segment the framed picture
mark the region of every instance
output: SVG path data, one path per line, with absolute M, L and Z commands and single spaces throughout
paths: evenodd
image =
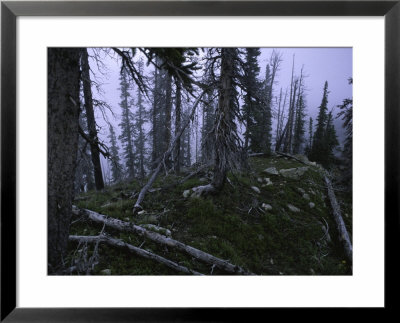
M 1 2 L 1 319 L 7 322 L 26 321 L 234 320 L 235 308 L 392 307 L 388 290 L 392 278 L 390 256 L 396 253 L 392 239 L 398 229 L 398 127 L 400 100 L 400 5 L 398 1 L 99 1 L 99 2 Z M 168 85 L 163 90 L 167 99 L 177 100 L 181 86 L 185 87 L 191 73 L 183 73 L 177 55 L 197 57 L 192 62 L 200 71 L 207 71 L 203 58 L 220 65 L 215 79 L 223 77 L 223 62 L 234 56 L 246 57 L 248 65 L 252 54 L 261 62 L 266 77 L 258 86 L 267 88 L 270 68 L 275 76 L 273 60 L 279 61 L 283 54 L 295 67 L 294 58 L 322 61 L 311 74 L 318 74 L 318 68 L 354 81 L 353 199 L 349 205 L 355 208 L 350 239 L 341 232 L 345 252 L 321 262 L 326 255 L 320 241 L 309 248 L 321 251 L 316 262 L 320 268 L 310 268 L 309 261 L 285 273 L 276 263 L 285 260 L 271 256 L 271 249 L 260 249 L 253 264 L 242 242 L 204 244 L 203 238 L 180 235 L 186 245 L 169 237 L 179 218 L 151 223 L 148 204 L 142 203 L 142 195 L 149 193 L 142 178 L 141 185 L 125 196 L 130 188 L 117 188 L 92 202 L 89 185 L 97 186 L 96 166 L 94 166 L 93 184 L 82 169 L 81 180 L 75 179 L 74 238 L 79 245 L 70 252 L 91 255 L 88 268 L 87 256 L 67 257 L 70 265 L 63 272 L 46 265 L 54 262 L 48 249 L 48 150 L 60 149 L 66 164 L 69 154 L 61 144 L 51 145 L 52 131 L 46 109 L 52 109 L 50 82 L 56 85 L 63 73 L 53 72 L 51 63 L 56 50 L 82 48 L 77 57 L 81 75 L 85 73 L 84 56 L 90 67 L 81 81 L 87 129 L 78 125 L 84 151 L 92 146 L 87 101 L 107 108 L 107 104 L 87 96 L 84 81 L 91 75 L 100 77 L 103 62 L 122 75 L 104 82 L 119 83 L 112 106 L 123 108 L 123 73 L 135 80 L 137 88 L 125 97 L 137 95 L 143 77 L 130 65 L 133 57 L 146 59 L 152 69 L 145 78 L 152 79 L 152 102 L 156 104 L 157 82 L 168 84 L 168 74 L 174 82 L 168 93 Z M 298 172 L 316 166 L 294 155 L 314 149 L 310 137 L 317 141 L 311 122 L 308 147 L 306 141 L 294 150 L 282 120 L 290 120 L 290 103 L 287 119 L 282 114 L 281 132 L 279 131 L 279 110 L 274 147 L 287 144 L 291 147 L 270 160 L 268 179 L 254 177 L 254 183 L 224 175 L 225 185 L 248 185 L 249 207 L 228 200 L 257 227 L 271 227 L 268 212 L 281 206 L 278 221 L 298 222 L 304 227 L 312 225 L 294 214 L 301 210 L 267 190 L 269 185 L 286 185 Z M 142 176 L 187 166 L 181 177 L 171 177 L 173 181 L 191 176 L 192 166 L 201 164 L 207 154 L 189 138 L 187 151 L 180 149 L 187 160 L 166 159 L 167 153 L 175 155 L 175 140 L 183 136 L 185 121 L 192 122 L 197 135 L 206 136 L 194 126 L 206 127 L 206 110 L 203 108 L 202 121 L 190 114 L 178 124 L 177 117 L 173 117 L 175 138 L 170 138 L 164 157 L 151 156 L 154 166 L 142 166 Z M 83 218 L 102 222 L 96 240 L 114 247 L 124 245 L 129 251 L 158 261 L 171 268 L 147 274 L 153 265 L 145 264 L 141 270 L 126 273 L 114 261 L 111 269 L 100 262 L 97 269 L 94 249 L 88 246 L 93 236 L 82 236 L 92 229 Z M 115 204 L 132 207 L 138 226 L 131 224 L 131 215 L 120 215 L 113 228 L 126 227 L 158 242 L 165 238 L 164 250 L 178 243 L 192 260 L 171 260 L 156 255 L 152 247 L 142 249 L 143 242 L 123 242 L 102 232 L 112 218 L 101 217 L 100 210 L 109 210 L 112 214 Z M 197 181 L 192 179 L 193 187 L 178 185 L 180 198 L 187 198 L 217 187 L 217 162 L 210 177 L 206 171 Z M 234 121 L 245 129 L 240 134 L 249 156 L 263 151 L 249 120 L 256 124 L 257 114 Z M 298 77 L 290 78 L 290 63 L 287 68 L 288 91 L 301 116 L 302 95 L 308 90 L 303 84 L 303 69 L 292 67 Z M 191 223 L 211 221 L 202 213 L 201 208 L 216 217 L 213 207 L 195 196 L 190 204 Z M 201 259 L 213 259 L 206 268 L 206 277 L 175 276 L 170 271 L 201 274 L 189 264 Z M 240 97 L 241 115 L 245 115 L 245 104 L 269 105 L 256 95 L 251 98 Z M 302 196 L 302 207 L 317 208 L 314 201 L 309 202 L 311 192 L 299 187 L 294 190 Z M 353 101 L 351 90 L 331 103 L 344 109 Z M 206 102 L 187 90 L 182 108 Z M 116 182 L 117 170 L 107 163 L 108 175 L 103 171 L 102 178 L 109 184 Z M 242 92 L 251 93 L 243 75 L 231 78 Z M 330 92 L 327 83 L 321 84 L 322 103 L 310 103 L 321 110 Z M 327 154 L 315 149 L 313 159 L 324 165 L 331 162 Z M 317 223 L 325 242 L 330 227 L 324 217 Z M 309 246 L 287 234 L 286 246 L 300 245 L 298 251 Z M 267 240 L 278 249 L 279 243 L 253 232 L 246 239 Z M 336 216 L 331 187 L 327 176 L 327 200 L 332 203 L 333 213 Z M 272 168 L 280 157 L 286 166 L 279 170 L 279 179 Z M 282 202 L 268 204 L 259 200 L 270 195 Z M 255 273 L 260 276 L 226 276 L 226 273 Z M 166 49 L 186 47 L 170 57 Z M 155 127 L 157 117 L 154 116 L 153 129 L 172 121 L 167 118 Z M 61 97 L 79 107 L 73 96 Z M 93 273 L 101 276 L 71 276 L 70 274 Z M 276 107 L 280 106 L 277 87 L 275 90 Z M 329 120 L 323 128 L 328 137 Z M 314 122 L 322 122 L 315 111 Z M 220 252 L 221 259 L 208 253 Z M 136 176 L 141 168 L 136 160 Z M 121 176 L 129 177 L 128 167 Z M 200 88 L 205 85 L 191 79 Z M 106 147 L 100 154 L 110 154 Z M 164 207 L 156 212 L 170 212 Z M 192 48 L 203 48 L 200 54 Z M 123 127 L 123 111 L 119 120 Z M 368 282 L 369 293 L 363 291 Z M 210 161 L 221 157 L 209 156 Z M 135 34 L 134 44 L 129 36 Z M 223 145 L 214 154 L 224 150 Z

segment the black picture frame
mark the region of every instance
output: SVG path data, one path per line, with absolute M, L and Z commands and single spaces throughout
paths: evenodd
M 397 285 L 395 269 L 393 262 L 398 254 L 399 212 L 400 201 L 399 188 L 399 148 L 400 94 L 400 0 L 390 1 L 385 0 L 375 1 L 279 1 L 275 0 L 247 1 L 195 1 L 77 1 L 70 2 L 46 1 L 5 1 L 1 3 L 1 287 L 1 321 L 8 322 L 129 322 L 152 321 L 156 322 L 177 321 L 236 321 L 246 309 L 218 309 L 151 308 L 126 308 L 122 309 L 110 308 L 62 308 L 57 309 L 43 308 L 16 308 L 16 158 L 16 20 L 18 16 L 252 16 L 385 16 L 385 22 L 385 309 L 390 309 L 396 306 L 394 299 L 389 290 Z M 247 309 L 246 317 L 260 314 L 261 309 Z

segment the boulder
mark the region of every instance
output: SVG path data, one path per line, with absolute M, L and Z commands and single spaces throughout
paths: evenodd
M 283 177 L 292 179 L 296 179 L 296 180 L 303 176 L 305 172 L 310 168 L 308 167 L 297 167 L 299 168 L 282 169 L 281 168 L 280 173 Z
M 278 170 L 274 167 L 271 167 L 266 169 L 262 172 L 264 172 L 268 174 L 275 175 L 279 175 L 279 174 Z
M 296 213 L 300 212 L 300 209 L 296 207 L 291 204 L 288 204 L 287 206 L 289 210 Z

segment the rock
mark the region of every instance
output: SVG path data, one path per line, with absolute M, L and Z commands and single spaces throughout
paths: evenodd
M 259 240 L 263 240 L 264 238 L 264 236 L 260 234 L 259 233 L 258 238 Z
M 274 262 L 272 258 L 270 258 L 270 261 L 271 265 L 274 265 Z
M 206 182 L 209 181 L 205 178 L 203 177 L 198 179 L 200 180 L 198 181 L 202 182 Z
M 309 194 L 305 193 L 304 193 L 302 197 L 307 200 L 310 200 L 310 198 Z
M 190 193 L 191 190 L 185 190 L 183 193 L 183 197 L 185 198 L 189 197 Z
M 150 223 L 158 223 L 158 220 L 157 216 L 153 215 L 148 215 L 150 216 L 147 216 L 142 220 L 147 222 Z
M 309 193 L 310 193 L 314 195 L 316 195 L 315 191 L 311 189 L 310 188 Z
M 261 178 L 257 178 L 257 181 L 260 183 L 264 182 L 263 181 L 263 179 Z
M 266 169 L 262 172 L 264 172 L 268 174 L 275 175 L 279 175 L 279 173 L 275 167 L 271 167 Z
M 272 180 L 271 182 L 270 178 L 264 178 L 264 182 L 265 182 L 267 186 L 272 185 L 273 185 Z
M 297 188 L 298 191 L 303 194 L 305 193 L 305 190 L 299 187 L 300 188 Z
M 315 275 L 315 271 L 311 268 L 310 269 L 310 273 L 313 275 Z
M 125 221 L 130 221 L 130 219 L 131 218 L 127 217 L 123 219 L 125 219 Z
M 282 169 L 280 170 L 280 174 L 286 178 L 297 179 L 298 179 L 310 168 L 308 167 L 297 167 L 299 168 Z
M 140 211 L 136 214 L 141 215 L 143 215 L 147 212 L 144 210 Z
M 299 211 L 300 213 L 300 209 L 296 207 L 291 204 L 288 204 L 287 206 L 290 211 L 298 213 Z
M 316 205 L 312 202 L 309 202 L 309 206 L 310 208 L 314 208 L 315 206 Z
M 171 236 L 171 231 L 165 228 L 157 226 L 158 225 L 150 224 L 141 224 L 140 226 L 144 228 L 158 233 L 167 236 Z
M 270 204 L 262 203 L 262 208 L 267 211 L 268 211 L 272 210 L 272 206 Z
M 261 192 L 259 188 L 255 186 L 251 186 L 251 189 L 258 194 L 262 193 Z
M 306 156 L 304 155 L 297 154 L 293 156 L 298 159 L 304 163 L 307 164 L 311 163 L 310 162 Z
M 102 275 L 111 275 L 111 269 L 103 269 L 105 270 L 101 270 L 100 273 Z

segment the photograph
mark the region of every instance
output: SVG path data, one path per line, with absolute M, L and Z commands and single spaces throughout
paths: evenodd
M 102 47 L 96 48 L 48 47 L 47 55 L 47 275 L 160 275 L 233 275 L 292 276 L 353 275 L 352 223 L 353 187 L 353 47 L 199 47 Z

